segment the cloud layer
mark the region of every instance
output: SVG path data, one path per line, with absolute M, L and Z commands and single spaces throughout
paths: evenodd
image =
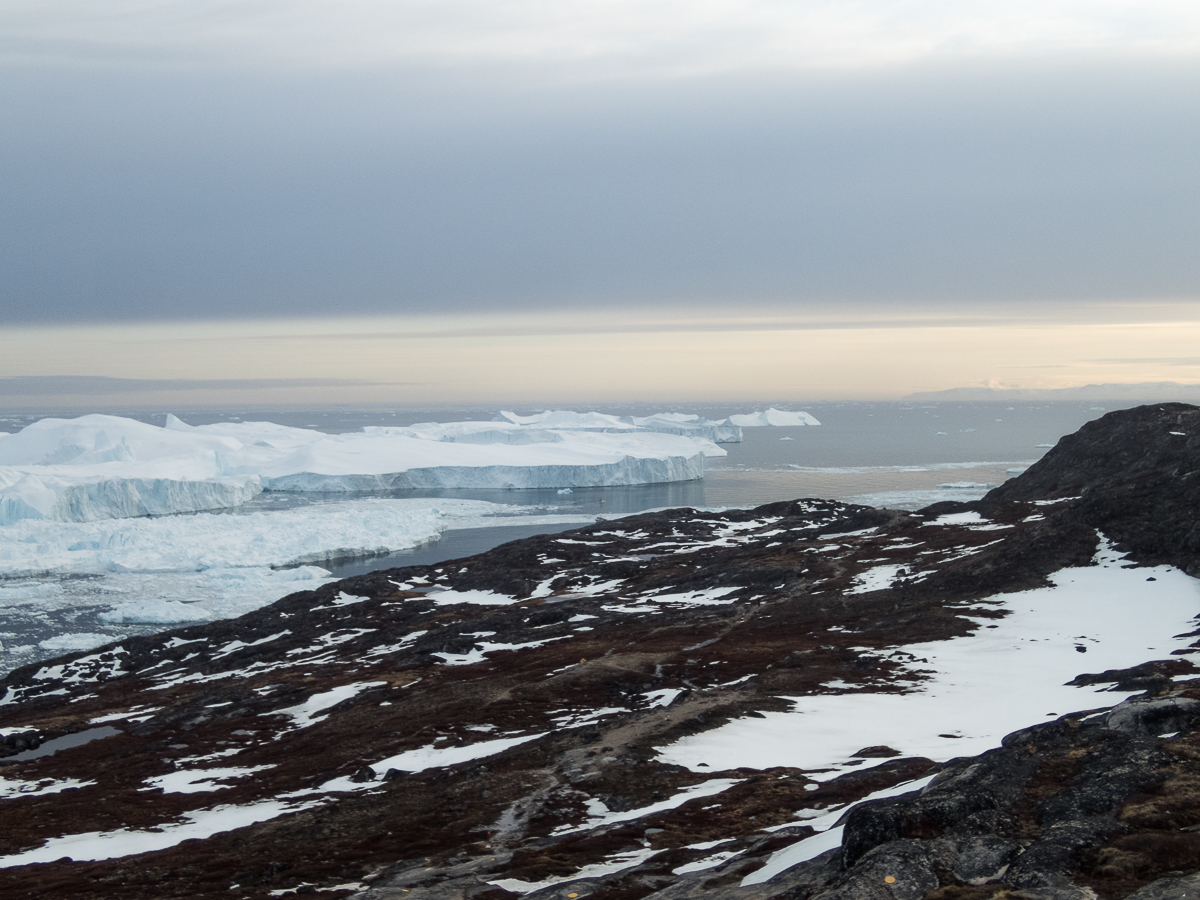
M 840 73 L 713 76 L 657 81 L 531 84 L 522 77 L 468 78 L 422 71 L 252 78 L 216 73 L 26 68 L 0 80 L 0 272 L 0 307 L 9 321 L 49 322 L 593 307 L 606 304 L 786 306 L 845 300 L 885 303 L 1195 297 L 1200 283 L 1200 166 L 1200 66 L 1189 62 L 1108 60 L 936 64 Z

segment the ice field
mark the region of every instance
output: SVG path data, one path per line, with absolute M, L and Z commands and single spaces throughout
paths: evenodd
M 597 511 L 582 512 L 574 489 L 695 481 L 703 477 L 705 459 L 726 455 L 714 441 L 740 442 L 743 425 L 684 413 L 630 416 L 550 410 L 530 417 L 504 411 L 494 421 L 426 422 L 401 427 L 372 425 L 342 435 L 268 422 L 221 422 L 194 427 L 171 415 L 162 427 L 130 418 L 93 414 L 71 419 L 44 418 L 0 438 L 0 672 L 30 661 L 184 623 L 236 616 L 293 592 L 332 581 L 331 561 L 377 557 L 437 542 L 445 532 L 516 525 L 566 527 L 594 521 Z M 742 416 L 744 427 L 819 425 L 812 415 L 771 409 Z M 489 491 L 515 503 L 465 498 L 411 496 L 417 490 Z M 267 496 L 295 497 L 273 509 L 255 499 Z M 556 501 L 536 503 L 528 496 L 540 487 Z

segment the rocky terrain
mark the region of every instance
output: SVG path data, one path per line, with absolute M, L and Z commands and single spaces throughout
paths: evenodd
M 912 514 L 810 499 L 717 513 L 686 509 L 631 516 L 505 545 L 466 560 L 372 573 L 292 596 L 244 617 L 136 639 L 16 670 L 0 683 L 0 896 L 16 898 L 259 898 L 296 895 L 367 898 L 672 900 L 685 897 L 808 900 L 1200 898 L 1200 677 L 1198 637 L 1200 554 L 1200 408 L 1162 403 L 1106 415 L 1063 440 L 1042 461 L 975 504 L 940 504 Z

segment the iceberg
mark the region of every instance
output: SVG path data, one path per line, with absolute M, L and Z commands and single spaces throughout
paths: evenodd
M 374 492 L 413 489 L 575 488 L 701 480 L 706 458 L 727 455 L 717 442 L 740 442 L 743 427 L 818 425 L 809 413 L 770 409 L 716 421 L 684 413 L 658 413 L 643 417 L 551 410 L 524 417 L 505 410 L 492 422 L 423 423 L 405 427 L 366 427 L 354 433 L 334 434 L 264 422 L 231 422 L 192 427 L 172 414 L 161 427 L 118 416 L 94 414 L 72 419 L 45 418 L 13 434 L 0 433 L 0 527 L 25 520 L 82 522 L 216 510 L 239 506 L 264 491 L 303 492 Z
M 22 519 L 45 519 L 82 522 L 103 519 L 169 514 L 217 509 L 240 505 L 258 495 L 262 489 L 260 480 L 253 476 L 242 478 L 217 477 L 204 480 L 122 477 L 103 478 L 81 471 L 74 480 L 69 474 L 35 474 L 10 468 L 0 470 L 0 526 Z M 11 474 L 17 477 L 15 482 L 5 487 L 5 476 Z
M 370 492 L 414 488 L 559 488 L 659 483 L 703 479 L 705 458 L 726 455 L 713 439 L 721 430 L 667 417 L 654 428 L 596 413 L 548 413 L 523 421 L 428 423 L 406 427 L 369 427 L 353 433 L 331 434 L 259 421 L 190 426 L 171 415 L 162 428 L 122 417 L 94 414 L 72 419 L 43 419 L 14 434 L 0 434 L 0 526 L 28 520 L 84 522 L 236 507 L 264 491 Z
M 55 636 L 40 642 L 39 647 L 43 649 L 60 653 L 81 650 L 88 650 L 114 641 L 113 636 L 95 633 L 70 633 Z
M 736 414 L 728 417 L 727 422 L 740 427 L 760 427 L 771 426 L 780 427 L 811 426 L 820 425 L 819 421 L 809 413 L 800 411 L 786 411 L 772 408 L 762 411 L 758 411 L 747 414 Z
M 110 611 L 99 613 L 97 619 L 108 624 L 179 624 L 206 621 L 212 618 L 212 614 L 203 608 L 190 604 L 160 599 L 148 599 L 137 602 L 126 604 Z
M 738 443 L 743 439 L 740 427 L 726 420 L 712 421 L 697 415 L 674 413 L 658 413 L 646 417 L 618 416 L 596 412 L 581 413 L 561 410 L 547 411 L 529 416 L 520 416 L 510 411 L 502 411 L 497 419 L 520 426 L 592 431 L 605 433 L 641 431 L 705 438 L 716 443 Z

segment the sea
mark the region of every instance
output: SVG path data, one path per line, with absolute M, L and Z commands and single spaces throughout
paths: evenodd
M 428 543 L 379 556 L 322 561 L 329 579 L 406 565 L 433 564 L 478 553 L 512 540 L 577 527 L 580 521 L 666 508 L 745 508 L 782 500 L 813 497 L 913 510 L 944 499 L 972 500 L 1033 464 L 1063 436 L 1124 403 L 1106 406 L 1076 402 L 748 402 L 730 403 L 609 405 L 564 404 L 559 408 L 640 416 L 656 412 L 692 413 L 714 420 L 769 407 L 807 411 L 821 421 L 819 426 L 745 428 L 743 442 L 722 445 L 728 455 L 707 460 L 704 480 L 681 483 L 558 490 L 426 490 L 393 492 L 383 496 L 398 499 L 424 497 L 489 501 L 517 509 L 500 526 L 452 528 Z M 36 578 L 0 578 L 0 673 L 65 651 L 176 626 L 165 623 L 106 624 L 98 616 L 129 597 L 154 596 L 229 611 L 252 603 L 253 585 L 236 588 L 206 573 L 156 573 L 98 576 L 46 575 Z M 223 421 L 265 421 L 337 434 L 368 426 L 496 419 L 500 408 L 277 408 L 169 410 L 193 426 Z M 227 514 L 240 515 L 307 506 L 345 503 L 364 495 L 267 493 Z M 0 413 L 0 431 L 14 432 L 43 417 L 70 418 L 81 412 L 21 410 Z M 108 413 L 161 425 L 168 411 L 105 409 Z M 541 410 L 516 407 L 521 415 Z M 520 511 L 528 510 L 528 523 L 521 522 Z M 294 590 L 313 585 L 297 582 Z

